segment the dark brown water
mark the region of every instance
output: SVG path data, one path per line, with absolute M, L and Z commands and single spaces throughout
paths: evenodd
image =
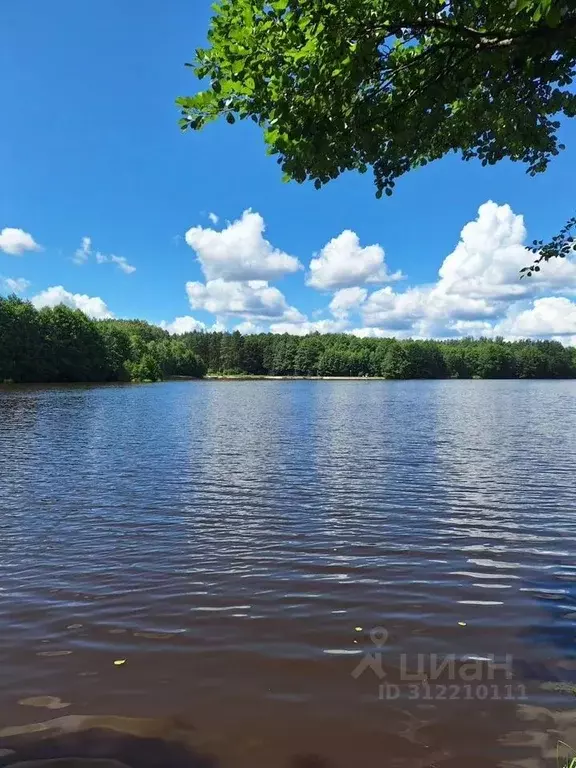
M 576 682 L 576 383 L 570 382 L 188 382 L 141 386 L 2 388 L 0 397 L 0 765 L 80 754 L 142 767 L 221 768 L 392 766 L 535 766 L 552 764 L 558 739 L 576 744 L 576 698 L 569 690 Z

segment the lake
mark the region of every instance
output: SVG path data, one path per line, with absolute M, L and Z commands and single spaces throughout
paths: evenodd
M 576 599 L 576 381 L 196 381 L 144 385 L 0 387 L 0 764 L 79 753 L 118 758 L 123 764 L 191 768 L 344 768 L 357 765 L 456 768 L 553 765 L 557 740 L 576 741 Z M 33 724 L 63 717 L 46 731 Z

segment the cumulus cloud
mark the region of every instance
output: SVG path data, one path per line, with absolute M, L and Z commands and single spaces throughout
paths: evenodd
M 514 304 L 548 293 L 572 293 L 576 291 L 576 263 L 573 258 L 548 262 L 536 278 L 519 280 L 519 269 L 532 262 L 533 256 L 525 246 L 526 233 L 523 217 L 514 213 L 508 205 L 498 205 L 490 201 L 479 207 L 477 218 L 463 227 L 458 244 L 452 253 L 447 256 L 440 268 L 438 281 L 433 284 L 412 287 L 403 292 L 395 292 L 390 285 L 373 292 L 361 305 L 362 316 L 367 329 L 385 329 L 399 336 L 412 336 L 420 338 L 471 335 L 493 335 L 497 324 Z
M 357 309 L 365 300 L 368 293 L 366 289 L 359 287 L 343 288 L 335 294 L 330 303 L 329 308 L 334 316 L 342 319 L 347 318 L 349 314 L 353 309 Z
M 20 294 L 25 292 L 31 285 L 30 281 L 24 278 L 18 278 L 0 277 L 0 288 L 4 291 L 10 294 Z
M 396 293 L 388 286 L 371 294 L 363 305 L 362 312 L 365 324 L 371 326 L 404 329 L 414 328 L 418 335 L 427 335 L 426 325 L 446 323 L 453 319 L 466 319 L 473 320 L 483 317 L 495 317 L 497 307 L 487 299 L 475 298 L 445 293 L 439 285 L 414 287 L 402 293 Z
M 266 331 L 303 335 L 316 332 L 344 332 L 364 337 L 395 336 L 401 338 L 452 338 L 465 336 L 546 337 L 573 343 L 576 339 L 575 320 L 576 308 L 576 253 L 563 260 L 551 260 L 534 278 L 520 280 L 519 269 L 533 262 L 533 254 L 525 245 L 527 234 L 522 216 L 513 212 L 509 205 L 500 205 L 489 201 L 479 207 L 476 218 L 463 227 L 454 250 L 443 259 L 436 282 L 410 286 L 401 291 L 391 285 L 377 285 L 403 277 L 400 273 L 390 274 L 386 265 L 384 251 L 380 245 L 361 246 L 357 234 L 347 230 L 332 240 L 312 260 L 305 282 L 311 287 L 333 293 L 328 306 L 313 312 L 310 319 L 288 304 L 283 294 L 263 277 L 271 278 L 299 268 L 298 260 L 274 249 L 263 237 L 264 224 L 260 216 L 249 211 L 221 232 L 197 226 L 188 232 L 187 241 L 196 251 L 202 267 L 208 278 L 207 283 L 189 282 L 186 287 L 191 309 L 209 311 L 224 320 L 234 317 L 243 320 L 235 327 L 243 333 Z
M 353 231 L 345 230 L 337 237 L 331 240 L 310 263 L 309 273 L 307 277 L 307 285 L 320 290 L 334 290 L 373 283 L 380 283 L 394 281 L 402 278 L 402 272 L 390 274 L 385 263 L 385 252 L 379 244 L 361 247 L 358 235 Z
M 547 337 L 551 338 L 576 337 L 576 303 L 565 297 L 545 297 L 533 301 L 530 307 L 522 309 L 512 308 L 507 315 L 494 329 L 497 334 L 510 338 Z
M 79 294 L 74 294 L 66 290 L 61 286 L 52 286 L 36 295 L 31 300 L 33 305 L 38 309 L 45 307 L 54 307 L 62 304 L 74 309 L 79 309 L 89 316 L 95 319 L 104 319 L 114 317 L 105 303 L 100 297 L 91 297 L 87 295 Z
M 208 217 L 212 223 L 213 225 L 217 225 L 219 221 L 219 218 L 215 213 L 211 212 L 208 215 Z
M 299 270 L 301 266 L 298 259 L 274 247 L 264 238 L 265 224 L 261 215 L 246 209 L 239 220 L 231 223 L 221 231 L 199 226 L 189 229 L 185 236 L 187 244 L 195 251 L 207 280 L 211 281 L 219 279 L 234 282 L 260 280 L 269 281 Z
M 187 282 L 186 289 L 191 309 L 203 310 L 223 316 L 232 315 L 254 320 L 284 320 L 292 322 L 298 322 L 306 318 L 296 309 L 288 305 L 284 296 L 277 288 L 271 286 L 265 281 L 231 282 L 220 279 L 215 279 L 203 284 L 199 282 Z
M 489 201 L 479 207 L 477 218 L 463 227 L 458 244 L 455 249 L 444 261 L 439 271 L 439 287 L 447 294 L 508 301 L 544 290 L 563 290 L 571 284 L 576 288 L 576 262 L 570 259 L 555 259 L 548 263 L 536 280 L 527 278 L 519 281 L 519 270 L 533 262 L 533 255 L 524 245 L 527 236 L 523 216 L 515 214 L 509 205 L 500 205 Z
M 0 230 L 0 249 L 8 254 L 17 256 L 21 255 L 26 251 L 38 251 L 42 248 L 36 243 L 31 235 L 21 229 L 8 227 Z
M 206 330 L 206 325 L 202 322 L 191 316 L 181 316 L 175 318 L 172 322 L 168 323 L 166 321 L 162 321 L 159 326 L 168 331 L 172 335 L 180 335 L 196 331 L 202 331 Z
M 88 260 L 92 252 L 91 248 L 92 242 L 90 237 L 84 236 L 82 239 L 80 247 L 76 249 L 72 259 L 77 265 L 85 264 Z

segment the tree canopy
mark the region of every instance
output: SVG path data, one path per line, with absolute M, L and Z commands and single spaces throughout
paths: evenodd
M 221 115 L 230 123 L 249 117 L 263 127 L 270 154 L 276 154 L 287 179 L 312 180 L 318 188 L 346 170 L 373 171 L 377 196 L 392 194 L 396 180 L 408 171 L 456 151 L 466 160 L 477 158 L 486 166 L 505 158 L 526 163 L 529 174 L 541 173 L 563 148 L 558 138 L 561 116 L 576 116 L 576 95 L 571 89 L 576 63 L 576 1 L 565 0 L 219 0 L 208 34 L 209 48 L 197 50 L 191 66 L 199 78 L 208 80 L 208 88 L 193 96 L 179 98 L 182 129 L 198 129 Z M 544 260 L 565 254 L 562 247 L 572 248 L 569 229 L 543 248 Z
M 182 340 L 170 337 L 167 331 L 142 321 L 114 320 L 93 321 L 80 311 L 62 305 L 38 310 L 29 302 L 14 296 L 0 298 L 0 382 L 78 382 L 155 381 L 170 376 L 202 377 L 206 369 L 203 361 Z
M 398 340 L 391 338 L 360 338 L 347 334 L 312 334 L 304 336 L 266 333 L 244 336 L 236 332 L 191 332 L 178 338 L 205 361 L 210 373 L 225 375 L 249 375 L 345 377 L 379 377 L 388 379 L 486 378 L 576 378 L 576 349 L 565 347 L 557 341 L 530 341 L 507 342 L 502 339 L 464 339 L 445 341 L 421 340 Z

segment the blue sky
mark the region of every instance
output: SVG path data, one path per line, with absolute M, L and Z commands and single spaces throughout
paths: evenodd
M 197 90 L 197 83 L 184 64 L 204 42 L 211 12 L 208 0 L 117 2 L 113 0 L 53 0 L 49 3 L 6 0 L 0 5 L 2 120 L 0 124 L 0 231 L 10 230 L 0 237 L 0 290 L 16 287 L 39 305 L 60 299 L 99 312 L 171 324 L 177 316 L 192 318 L 205 325 L 282 330 L 351 330 L 372 335 L 453 335 L 500 332 L 507 336 L 540 335 L 571 341 L 576 337 L 575 264 L 558 265 L 530 288 L 516 282 L 517 267 L 525 257 L 521 242 L 550 235 L 573 213 L 576 124 L 562 129 L 567 149 L 542 177 L 529 178 L 524 167 L 505 162 L 489 170 L 452 156 L 402 178 L 392 199 L 375 200 L 371 176 L 347 175 L 317 192 L 311 185 L 282 184 L 275 160 L 266 156 L 260 131 L 251 123 L 211 125 L 200 134 L 180 134 L 174 98 Z M 275 250 L 299 260 L 298 268 L 269 270 Z M 42 250 L 15 245 L 13 229 L 27 233 Z M 75 263 L 74 255 L 85 236 L 92 240 L 83 264 Z M 224 236 L 214 236 L 250 208 L 254 212 Z M 316 253 L 319 279 L 310 278 L 309 264 Z M 199 250 L 188 246 L 184 237 L 191 228 Z M 337 240 L 330 249 L 321 250 L 346 229 L 355 234 Z M 207 216 L 212 212 L 220 219 L 215 226 Z M 102 300 L 88 304 L 77 296 Z M 388 281 L 399 270 L 404 279 Z M 374 244 L 384 251 L 363 251 Z

